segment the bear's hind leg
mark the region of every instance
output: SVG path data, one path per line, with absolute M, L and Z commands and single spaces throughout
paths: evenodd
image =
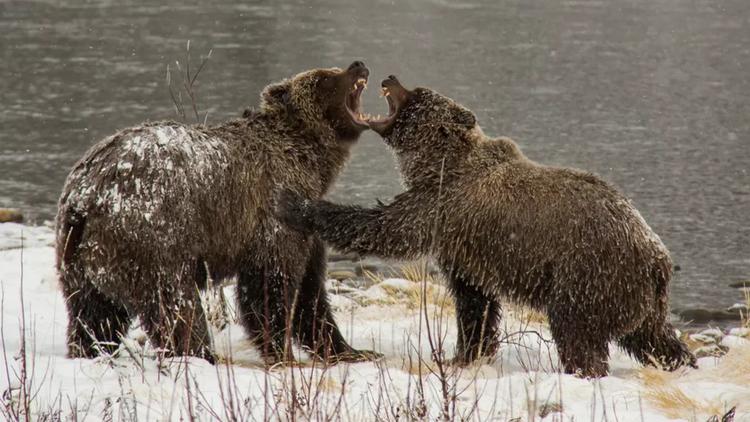
M 481 357 L 493 357 L 498 347 L 498 326 L 502 311 L 501 307 L 497 299 L 486 294 L 469 282 L 466 278 L 454 274 L 449 277 L 450 288 L 455 298 L 458 335 L 456 355 L 451 363 L 460 364 L 467 364 Z
M 668 322 L 654 323 L 647 321 L 634 331 L 618 339 L 618 345 L 638 361 L 645 365 L 657 366 L 667 370 L 672 371 L 682 366 L 696 367 L 696 359 L 684 343 L 677 338 L 674 328 Z
M 131 321 L 129 314 L 123 305 L 116 303 L 99 292 L 83 275 L 83 271 L 69 267 L 61 269 L 61 282 L 69 318 L 67 333 L 68 356 L 72 358 L 82 357 L 90 358 L 103 354 L 110 354 L 115 352 L 121 343 L 121 337 L 127 334 Z
M 383 356 L 379 353 L 368 350 L 357 350 L 351 347 L 342 336 L 336 323 L 329 305 L 324 283 L 326 278 L 325 270 L 326 266 L 325 253 L 325 246 L 317 237 L 313 243 L 305 274 L 303 277 L 298 296 L 298 303 L 294 321 L 294 334 L 304 349 L 313 355 L 327 361 L 360 361 L 377 359 Z
M 154 280 L 147 297 L 133 301 L 139 304 L 138 308 L 142 323 L 154 346 L 160 348 L 166 355 L 185 356 L 194 356 L 206 359 L 213 364 L 217 361 L 212 348 L 211 336 L 196 282 L 195 265 L 186 265 L 180 270 L 171 272 L 165 270 L 152 272 Z

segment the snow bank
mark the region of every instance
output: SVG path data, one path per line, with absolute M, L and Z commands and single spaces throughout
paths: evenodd
M 49 418 L 103 420 L 174 420 L 194 418 L 201 420 L 250 420 L 289 419 L 316 420 L 330 418 L 361 421 L 418 418 L 435 420 L 445 411 L 450 417 L 480 420 L 609 420 L 632 421 L 705 420 L 737 406 L 737 420 L 750 420 L 750 349 L 743 330 L 735 330 L 726 342 L 731 351 L 721 358 L 700 358 L 700 369 L 684 369 L 670 373 L 642 367 L 613 346 L 610 376 L 597 380 L 584 380 L 559 373 L 555 347 L 543 322 L 510 309 L 503 322 L 505 339 L 496 359 L 459 370 L 434 364 L 429 336 L 451 357 L 456 337 L 453 311 L 444 289 L 430 284 L 427 313 L 419 309 L 422 284 L 393 278 L 363 291 L 340 286 L 332 299 L 342 331 L 355 347 L 374 349 L 386 355 L 381 362 L 327 366 L 305 358 L 298 349 L 301 365 L 266 370 L 239 326 L 233 323 L 215 334 L 214 342 L 225 363 L 213 366 L 198 358 L 158 360 L 140 328 L 133 328 L 125 345 L 113 356 L 91 360 L 65 358 L 66 311 L 54 270 L 51 229 L 0 223 L 0 285 L 2 289 L 2 343 L 4 359 L 0 372 L 0 397 L 6 413 L 28 406 L 33 419 Z M 224 293 L 232 301 L 234 287 L 228 286 Z M 20 349 L 25 345 L 25 363 Z M 24 249 L 20 249 L 22 229 Z

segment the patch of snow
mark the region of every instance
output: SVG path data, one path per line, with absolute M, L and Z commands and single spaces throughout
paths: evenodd
M 374 285 L 356 295 L 357 297 L 371 300 L 375 301 L 380 300 L 387 300 L 389 296 L 387 291 L 379 285 Z
M 693 341 L 705 344 L 711 344 L 716 342 L 716 338 L 712 336 L 707 335 L 700 333 L 696 333 L 698 334 L 692 334 L 688 337 Z
M 406 290 L 406 291 L 414 289 L 419 288 L 420 284 L 413 281 L 400 278 L 388 278 L 379 283 L 379 286 L 391 287 L 398 290 Z
M 718 340 L 722 338 L 724 334 L 720 329 L 716 328 L 711 328 L 703 330 L 698 334 L 705 336 L 708 336 Z
M 35 394 L 31 404 L 32 419 L 39 419 L 51 408 L 61 407 L 66 418 L 72 413 L 99 420 L 108 412 L 123 420 L 130 411 L 140 420 L 189 420 L 191 411 L 200 420 L 226 419 L 231 407 L 241 420 L 290 419 L 285 411 L 292 409 L 291 383 L 301 410 L 296 419 L 314 420 L 342 407 L 334 419 L 361 421 L 374 419 L 377 411 L 382 419 L 397 410 L 402 414 L 418 411 L 417 386 L 423 386 L 425 419 L 438 420 L 442 406 L 441 381 L 436 375 L 424 315 L 421 311 L 379 300 L 368 306 L 355 305 L 350 292 L 330 295 L 343 336 L 356 348 L 377 350 L 386 356 L 382 361 L 337 365 L 325 368 L 294 347 L 302 366 L 267 370 L 241 326 L 234 321 L 213 335 L 216 352 L 232 363 L 212 365 L 198 358 L 157 360 L 141 329 L 134 328 L 116 356 L 93 359 L 66 359 L 65 331 L 68 319 L 62 294 L 56 282 L 52 230 L 15 225 L 0 225 L 0 245 L 17 245 L 20 230 L 34 239 L 23 250 L 16 247 L 0 251 L 0 284 L 2 291 L 3 358 L 10 375 L 0 375 L 0 397 L 18 397 L 21 360 L 17 358 L 22 343 L 20 315 L 26 316 L 24 334 L 29 365 L 33 365 L 27 384 Z M 750 419 L 750 384 L 746 370 L 750 348 L 737 330 L 723 338 L 730 350 L 725 356 L 698 359 L 699 369 L 683 368 L 671 373 L 644 368 L 612 344 L 609 376 L 594 381 L 559 373 L 560 364 L 546 325 L 522 321 L 509 309 L 501 323 L 504 340 L 495 358 L 450 373 L 449 382 L 457 388 L 456 410 L 465 414 L 475 408 L 472 420 L 642 420 L 651 421 L 704 420 L 737 404 L 737 421 Z M 452 356 L 457 336 L 453 314 L 428 304 L 430 330 L 439 330 L 445 357 Z M 387 300 L 394 290 L 412 289 L 421 284 L 393 278 L 359 293 L 364 297 Z M 235 286 L 223 288 L 228 303 L 234 303 Z M 681 398 L 678 407 L 659 400 L 661 396 Z
M 741 337 L 729 335 L 722 338 L 720 343 L 721 345 L 731 349 L 732 348 L 740 346 L 750 345 L 750 340 Z
M 719 358 L 715 357 L 701 357 L 697 359 L 697 366 L 702 369 L 706 369 L 713 368 L 717 367 L 719 362 Z
M 735 336 L 742 337 L 746 337 L 750 336 L 750 328 L 739 327 L 730 329 L 729 334 Z
M 332 294 L 329 298 L 329 304 L 335 311 L 340 310 L 350 310 L 354 308 L 359 304 L 354 300 L 338 294 Z
M 33 248 L 44 246 L 52 246 L 54 243 L 54 237 L 52 228 L 47 226 L 31 226 L 15 223 L 0 223 L 0 250 L 19 248 L 23 245 L 24 247 Z
M 748 312 L 748 305 L 744 303 L 736 303 L 727 308 L 728 311 L 733 312 L 737 312 L 739 311 L 744 312 Z

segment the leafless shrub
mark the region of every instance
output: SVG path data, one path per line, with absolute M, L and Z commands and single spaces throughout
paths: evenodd
M 183 98 L 183 90 L 190 101 L 189 106 L 191 107 L 196 123 L 206 125 L 208 116 L 208 112 L 206 112 L 202 120 L 199 114 L 197 96 L 195 85 L 198 77 L 212 55 L 212 49 L 210 49 L 207 55 L 201 57 L 201 61 L 197 69 L 193 73 L 191 69 L 190 40 L 186 42 L 186 55 L 184 69 L 178 60 L 175 63 L 180 80 L 175 88 L 172 83 L 172 72 L 168 63 L 166 70 L 166 84 L 177 115 L 183 120 L 187 120 L 187 115 Z

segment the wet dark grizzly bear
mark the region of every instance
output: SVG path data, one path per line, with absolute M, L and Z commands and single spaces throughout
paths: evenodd
M 315 199 L 325 194 L 345 164 L 350 148 L 367 126 L 360 118 L 360 96 L 370 73 L 362 62 L 355 62 L 347 69 L 315 69 L 269 86 L 262 92 L 260 110 L 210 128 L 169 122 L 149 124 L 126 129 L 94 145 L 74 167 L 64 186 L 57 218 L 57 265 L 69 312 L 68 343 L 70 357 L 90 357 L 116 348 L 135 316 L 139 317 L 153 344 L 173 355 L 195 355 L 214 361 L 209 331 L 198 293 L 210 281 L 238 275 L 238 303 L 242 324 L 268 363 L 293 360 L 289 349 L 290 338 L 315 355 L 330 360 L 356 360 L 378 357 L 374 352 L 353 350 L 340 334 L 328 304 L 325 288 L 325 249 L 320 240 L 283 227 L 272 215 L 273 191 L 288 187 Z
M 668 287 L 673 266 L 667 249 L 627 199 L 598 177 L 580 170 L 543 166 L 526 158 L 512 140 L 506 138 L 490 139 L 482 133 L 472 112 L 448 98 L 423 87 L 408 91 L 392 76 L 382 83 L 391 113 L 384 120 L 368 122 L 394 151 L 408 191 L 397 196 L 392 203 L 368 209 L 304 199 L 304 193 L 286 191 L 280 195 L 277 211 L 285 223 L 301 231 L 318 233 L 322 239 L 340 250 L 382 257 L 408 259 L 426 255 L 434 257 L 448 280 L 457 305 L 458 339 L 455 363 L 464 364 L 482 356 L 492 356 L 496 350 L 501 297 L 546 312 L 564 370 L 584 376 L 604 376 L 608 370 L 608 344 L 612 339 L 643 364 L 656 364 L 671 370 L 683 365 L 694 365 L 695 358 L 677 338 L 668 320 Z

